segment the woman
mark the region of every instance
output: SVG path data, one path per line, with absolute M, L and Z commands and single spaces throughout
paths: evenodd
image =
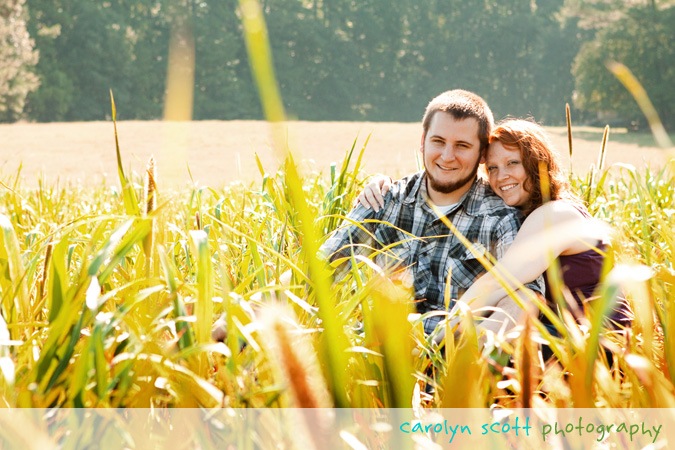
M 542 273 L 546 286 L 545 296 L 548 306 L 555 310 L 555 296 L 550 286 L 546 271 L 554 258 L 558 260 L 562 273 L 562 280 L 581 308 L 585 299 L 592 297 L 600 279 L 607 239 L 605 227 L 596 226 L 580 199 L 572 192 L 565 173 L 542 127 L 532 122 L 521 120 L 507 120 L 497 126 L 491 134 L 485 162 L 489 182 L 494 192 L 502 198 L 507 205 L 520 209 L 526 218 L 512 245 L 497 265 L 498 272 L 510 274 L 517 283 L 524 284 L 533 281 Z M 487 306 L 493 306 L 506 295 L 505 289 L 500 285 L 492 274 L 488 273 L 475 282 L 458 301 L 470 304 L 474 311 Z M 386 178 L 379 178 L 367 186 L 358 199 L 364 206 L 378 208 L 377 199 L 382 203 L 380 187 L 383 195 L 388 191 L 389 185 Z M 625 308 L 622 304 L 609 318 L 615 323 L 626 323 Z M 540 173 L 544 174 L 544 188 L 548 187 L 550 201 L 545 203 Z M 546 318 L 541 321 L 548 325 Z

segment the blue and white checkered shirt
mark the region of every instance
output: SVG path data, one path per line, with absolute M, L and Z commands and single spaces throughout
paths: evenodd
M 385 195 L 385 205 L 377 212 L 358 205 L 351 211 L 338 229 L 334 231 L 321 248 L 322 253 L 333 260 L 355 254 L 366 255 L 381 250 L 373 259 L 377 265 L 388 269 L 405 268 L 413 281 L 417 308 L 420 313 L 445 310 L 444 303 L 447 275 L 451 272 L 450 299 L 458 299 L 485 270 L 469 249 L 465 247 L 432 210 L 427 202 L 426 174 L 422 171 L 394 182 L 392 189 Z M 481 253 L 488 252 L 496 259 L 501 258 L 513 241 L 522 222 L 522 216 L 517 209 L 507 206 L 492 190 L 484 180 L 477 178 L 467 193 L 445 215 L 452 223 Z M 442 317 L 434 316 L 424 321 L 425 333 L 431 333 Z M 543 294 L 543 282 L 540 276 L 536 281 L 527 285 L 531 289 Z M 354 222 L 361 222 L 362 229 Z

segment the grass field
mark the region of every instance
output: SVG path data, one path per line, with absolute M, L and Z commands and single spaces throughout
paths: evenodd
M 272 172 L 281 164 L 270 147 L 269 125 L 261 121 L 211 121 L 179 123 L 129 121 L 118 123 L 119 139 L 125 154 L 125 164 L 140 174 L 151 153 L 156 156 L 162 186 L 184 186 L 189 183 L 188 166 L 195 182 L 213 187 L 221 187 L 235 180 L 260 181 L 254 153 L 258 154 L 265 167 Z M 0 174 L 6 177 L 15 173 L 21 164 L 24 186 L 37 186 L 38 176 L 45 175 L 47 182 L 64 181 L 94 185 L 106 179 L 108 184 L 117 184 L 113 126 L 111 122 L 86 122 L 88 123 L 0 124 Z M 289 141 L 297 159 L 308 161 L 300 169 L 327 173 L 331 163 L 341 161 L 356 139 L 359 150 L 370 136 L 364 155 L 365 169 L 368 173 L 383 172 L 395 177 L 416 171 L 414 154 L 419 145 L 421 131 L 419 123 L 291 122 L 288 127 Z M 664 152 L 656 147 L 651 135 L 628 133 L 623 129 L 611 130 L 607 154 L 607 164 L 622 162 L 642 167 L 647 161 L 660 168 L 665 161 Z M 597 159 L 603 132 L 602 128 L 575 127 L 574 169 L 583 175 Z M 549 132 L 567 168 L 569 163 L 566 127 L 549 127 Z
M 601 328 L 602 310 L 589 309 L 586 325 L 559 322 L 562 340 L 547 336 L 558 359 L 543 365 L 531 350 L 539 325 L 534 315 L 516 335 L 498 337 L 482 354 L 470 328 L 443 353 L 421 331 L 419 322 L 408 321 L 411 294 L 365 264 L 334 287 L 330 285 L 328 270 L 316 256 L 317 246 L 348 211 L 366 175 L 358 151 L 346 156 L 358 127 L 374 127 L 373 140 L 386 129 L 408 130 L 414 147 L 412 124 L 340 124 L 344 131 L 330 135 L 323 124 L 315 124 L 314 137 L 298 145 L 340 146 L 315 158 L 324 175 L 296 174 L 291 164 L 279 171 L 262 159 L 255 184 L 212 187 L 195 186 L 172 190 L 162 188 L 172 183 L 161 170 L 144 183 L 140 176 L 117 171 L 114 141 L 91 132 L 73 155 L 62 154 L 57 132 L 67 125 L 7 125 L 3 129 L 45 130 L 39 145 L 50 149 L 46 156 L 22 152 L 26 168 L 29 161 L 57 171 L 57 167 L 101 168 L 108 173 L 109 188 L 100 184 L 78 185 L 65 171 L 58 186 L 51 171 L 45 183 L 18 180 L 11 171 L 4 172 L 0 196 L 0 312 L 0 400 L 4 406 L 28 407 L 297 406 L 406 407 L 415 406 L 465 407 L 576 406 L 675 407 L 675 272 L 673 268 L 675 178 L 670 166 L 655 171 L 632 159 L 638 170 L 619 168 L 573 177 L 573 183 L 593 214 L 616 227 L 616 238 L 610 258 L 619 266 L 604 281 L 599 297 L 610 299 L 622 281 L 637 315 L 631 332 L 617 337 Z M 143 173 L 145 156 L 131 138 L 147 141 L 143 151 L 156 153 L 160 168 L 164 157 L 150 142 L 162 140 L 161 124 L 119 123 L 121 163 Z M 265 145 L 263 123 L 195 123 L 185 127 L 213 127 L 209 137 L 232 149 Z M 575 142 L 574 161 L 597 160 L 596 142 Z M 201 162 L 203 169 L 221 176 L 220 166 L 233 170 L 236 159 L 219 156 Z M 223 313 L 228 330 L 224 345 L 210 339 L 211 325 Z M 386 145 L 377 152 L 368 144 L 362 158 L 392 164 Z M 282 272 L 290 270 L 294 277 L 289 289 L 275 287 Z M 404 173 L 409 166 L 382 166 L 384 171 Z M 438 387 L 431 397 L 420 390 L 428 382 Z M 278 306 L 262 314 L 252 310 L 270 303 Z M 107 135 L 111 124 L 89 124 Z M 619 154 L 610 143 L 607 158 L 610 162 Z M 75 134 L 84 125 L 74 124 L 63 136 Z M 401 159 L 413 161 L 412 153 L 401 150 Z M 426 375 L 430 366 L 437 367 L 433 381 Z M 334 142 L 345 133 L 351 135 L 343 144 Z M 500 366 L 511 357 L 515 369 Z M 334 171 L 328 168 L 329 160 L 339 161 Z M 234 137 L 234 129 L 249 131 Z

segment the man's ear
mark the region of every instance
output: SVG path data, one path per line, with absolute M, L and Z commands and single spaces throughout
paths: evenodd
M 487 146 L 481 150 L 480 155 L 480 159 L 479 163 L 484 164 L 486 161 L 487 150 L 488 150 Z
M 422 155 L 424 152 L 424 144 L 425 136 L 423 133 L 422 135 L 419 150 Z

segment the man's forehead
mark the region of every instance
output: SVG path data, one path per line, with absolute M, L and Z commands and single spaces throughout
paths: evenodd
M 441 124 L 447 125 L 451 124 L 453 132 L 460 132 L 466 135 L 472 135 L 468 137 L 479 139 L 479 123 L 477 119 L 473 117 L 460 118 L 456 118 L 449 112 L 438 111 L 432 118 L 429 129 L 430 133 L 442 131 L 441 127 L 440 129 Z

